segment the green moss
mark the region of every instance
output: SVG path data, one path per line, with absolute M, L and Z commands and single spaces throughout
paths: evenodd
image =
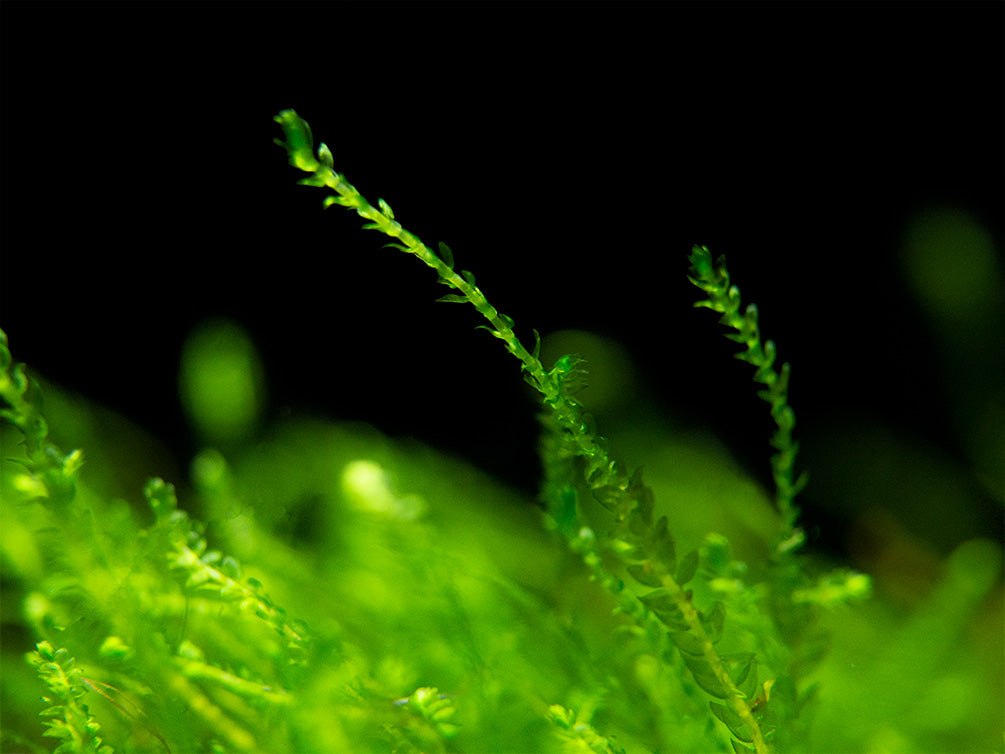
M 193 459 L 188 490 L 154 478 L 122 495 L 123 448 L 136 437 L 121 424 L 89 421 L 89 407 L 70 405 L 52 388 L 54 416 L 42 412 L 38 389 L 0 339 L 2 445 L 3 749 L 22 751 L 514 752 L 905 751 L 1000 749 L 1000 675 L 985 673 L 1000 641 L 1000 548 L 986 541 L 966 542 L 946 561 L 939 586 L 909 613 L 872 598 L 868 575 L 824 565 L 804 551 L 795 499 L 805 478 L 798 473 L 787 365 L 774 365 L 774 346 L 759 333 L 756 307 L 745 307 L 723 264 L 701 246 L 691 250 L 691 277 L 738 343 L 774 422 L 771 495 L 743 476 L 710 436 L 652 421 L 628 423 L 618 445 L 646 464 L 646 474 L 621 465 L 586 408 L 585 365 L 575 354 L 555 353 L 552 367 L 517 336 L 513 320 L 495 308 L 442 244 L 435 252 L 399 224 L 385 201 L 372 207 L 335 169 L 328 149 L 315 153 L 308 125 L 289 110 L 280 116 L 292 165 L 311 174 L 304 182 L 335 191 L 325 203 L 345 205 L 437 272 L 451 302 L 474 305 L 541 399 L 543 480 L 538 507 L 478 470 L 420 444 L 391 441 L 367 426 L 299 420 L 261 426 L 264 383 L 252 340 L 235 325 L 217 322 L 195 332 L 180 369 L 184 405 L 207 447 Z M 95 446 L 93 474 L 80 451 L 64 452 L 48 434 L 56 416 Z M 594 392 L 610 414 L 616 410 L 618 372 L 610 370 Z

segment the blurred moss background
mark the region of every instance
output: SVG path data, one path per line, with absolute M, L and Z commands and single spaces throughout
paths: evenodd
M 353 667 L 391 694 L 431 680 L 463 692 L 467 735 L 457 740 L 488 748 L 541 745 L 520 698 L 573 698 L 577 704 L 595 704 L 575 682 L 586 662 L 598 673 L 616 673 L 623 683 L 648 685 L 645 663 L 616 632 L 609 599 L 586 580 L 564 548 L 545 531 L 531 498 L 462 461 L 413 440 L 387 438 L 369 425 L 292 417 L 264 422 L 265 391 L 260 356 L 247 332 L 233 322 L 216 318 L 197 327 L 184 349 L 179 371 L 184 411 L 205 445 L 186 473 L 177 472 L 184 506 L 208 523 L 210 540 L 269 583 L 287 609 L 322 631 L 337 629 L 361 654 Z M 891 512 L 881 521 L 867 520 L 876 549 L 856 556 L 875 579 L 876 595 L 864 604 L 837 607 L 822 617 L 831 635 L 829 658 L 814 676 L 822 688 L 807 752 L 998 751 L 1003 706 L 1001 545 L 987 538 L 968 538 L 943 557 L 929 541 L 908 533 Z M 616 344 L 580 330 L 549 336 L 543 349 L 588 353 L 596 377 L 581 397 L 594 405 L 623 456 L 644 463 L 661 511 L 669 515 L 681 549 L 696 547 L 709 530 L 728 535 L 738 555 L 758 569 L 776 528 L 769 498 L 712 433 L 661 414 L 640 398 L 644 390 L 622 393 L 611 387 L 636 383 L 628 355 Z M 122 418 L 46 385 L 47 410 L 57 441 L 88 449 L 81 482 L 102 498 L 136 500 L 141 468 L 162 463 L 164 449 Z M 924 468 L 914 447 L 892 440 L 878 450 L 893 474 L 920 474 Z M 629 727 L 611 729 L 629 750 L 647 750 L 644 714 Z M 619 685 L 623 698 L 605 700 L 601 707 L 614 721 L 635 703 L 630 688 Z M 9 598 L 3 619 L 10 649 L 25 630 Z M 952 497 L 959 481 L 945 471 L 934 492 Z M 5 567 L 17 569 L 16 549 L 4 538 Z M 573 627 L 581 645 L 565 645 L 560 626 Z M 924 481 L 939 477 L 937 458 L 929 457 Z M 836 565 L 810 548 L 816 568 Z M 670 739 L 690 752 L 687 736 L 677 730 Z M 317 593 L 318 573 L 325 573 L 325 591 Z M 20 703 L 11 707 L 11 721 L 22 714 Z M 900 487 L 877 480 L 879 491 Z M 246 431 L 233 434 L 239 419 Z M 483 725 L 496 732 L 486 740 Z

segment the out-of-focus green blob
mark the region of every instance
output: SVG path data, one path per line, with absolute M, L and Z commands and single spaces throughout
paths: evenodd
M 938 208 L 919 213 L 905 228 L 902 250 L 903 274 L 924 312 L 935 341 L 959 440 L 965 448 L 980 481 L 993 497 L 1005 503 L 1003 463 L 1005 452 L 1005 394 L 1000 377 L 1005 371 L 1005 283 L 1001 261 L 990 233 L 971 213 L 958 209 Z
M 423 514 L 425 507 L 424 502 L 416 496 L 398 497 L 392 490 L 389 475 L 378 463 L 368 460 L 354 460 L 344 467 L 341 480 L 342 490 L 346 498 L 360 510 L 398 520 L 415 520 Z
M 247 333 L 236 323 L 226 320 L 210 320 L 200 325 L 189 337 L 182 351 L 179 381 L 182 404 L 201 440 L 209 444 L 228 444 L 250 434 L 254 428 L 263 402 L 263 369 L 257 352 Z
M 906 279 L 923 305 L 935 317 L 964 322 L 980 316 L 1001 297 L 1002 271 L 990 233 L 967 211 L 949 208 L 937 208 L 918 214 L 909 224 L 905 231 L 903 245 L 903 271 Z

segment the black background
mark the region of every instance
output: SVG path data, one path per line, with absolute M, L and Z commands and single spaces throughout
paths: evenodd
M 697 293 L 686 280 L 688 250 L 696 242 L 728 256 L 734 280 L 761 311 L 762 330 L 794 366 L 791 401 L 808 436 L 821 415 L 855 405 L 957 454 L 927 333 L 895 270 L 899 239 L 908 217 L 927 206 L 961 206 L 983 222 L 1003 248 L 1003 3 L 604 4 L 2 3 L 2 256 L 0 306 L 13 353 L 43 375 L 114 407 L 166 440 L 179 460 L 193 451 L 176 399 L 177 358 L 187 332 L 207 316 L 229 316 L 249 328 L 267 362 L 272 414 L 305 413 L 368 421 L 394 436 L 412 436 L 461 454 L 522 489 L 536 486 L 534 408 L 512 360 L 466 309 L 433 303 L 444 291 L 417 261 L 387 248 L 343 209 L 320 212 L 321 191 L 294 185 L 299 176 L 274 144 L 276 111 L 294 106 L 333 149 L 337 168 L 369 198 L 385 197 L 403 224 L 431 244 L 445 240 L 498 308 L 515 318 L 520 335 L 583 327 L 624 342 L 663 407 L 707 420 L 758 477 L 767 480 L 769 423 L 743 364 L 733 361 L 711 313 L 691 309 Z M 837 340 L 855 354 L 835 369 Z M 803 498 L 814 517 L 812 487 Z

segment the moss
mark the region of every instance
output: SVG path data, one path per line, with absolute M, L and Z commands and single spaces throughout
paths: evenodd
M 194 335 L 181 369 L 186 409 L 209 446 L 194 459 L 187 489 L 156 478 L 123 496 L 129 454 L 113 454 L 136 436 L 115 422 L 94 433 L 87 407 L 58 409 L 96 445 L 92 474 L 81 451 L 64 451 L 53 441 L 37 387 L 0 338 L 0 416 L 3 420 L 2 519 L 4 751 L 511 751 L 622 752 L 967 750 L 1000 746 L 1000 686 L 985 669 L 1001 636 L 988 628 L 1000 614 L 1000 548 L 983 540 L 965 543 L 945 561 L 939 586 L 909 613 L 869 596 L 869 576 L 823 563 L 805 550 L 795 499 L 806 477 L 798 473 L 787 365 L 776 365 L 774 344 L 761 338 L 756 307 L 745 306 L 724 265 L 702 246 L 692 249 L 690 276 L 740 347 L 773 420 L 773 495 L 757 489 L 709 438 L 652 421 L 626 427 L 620 446 L 639 453 L 650 467 L 645 475 L 618 462 L 585 404 L 586 364 L 574 354 L 558 354 L 550 368 L 540 360 L 540 338 L 520 340 L 513 319 L 497 310 L 444 244 L 434 251 L 401 225 L 385 201 L 372 206 L 334 168 L 330 150 L 314 148 L 309 126 L 289 110 L 279 115 L 292 165 L 310 174 L 305 182 L 334 191 L 325 204 L 344 204 L 434 270 L 450 292 L 441 301 L 473 305 L 540 397 L 543 479 L 537 507 L 478 470 L 415 442 L 391 441 L 367 426 L 296 420 L 264 427 L 261 368 L 250 337 L 231 323 L 214 322 Z M 228 384 L 239 388 L 232 410 L 219 413 Z M 476 424 L 479 407 L 443 407 Z

